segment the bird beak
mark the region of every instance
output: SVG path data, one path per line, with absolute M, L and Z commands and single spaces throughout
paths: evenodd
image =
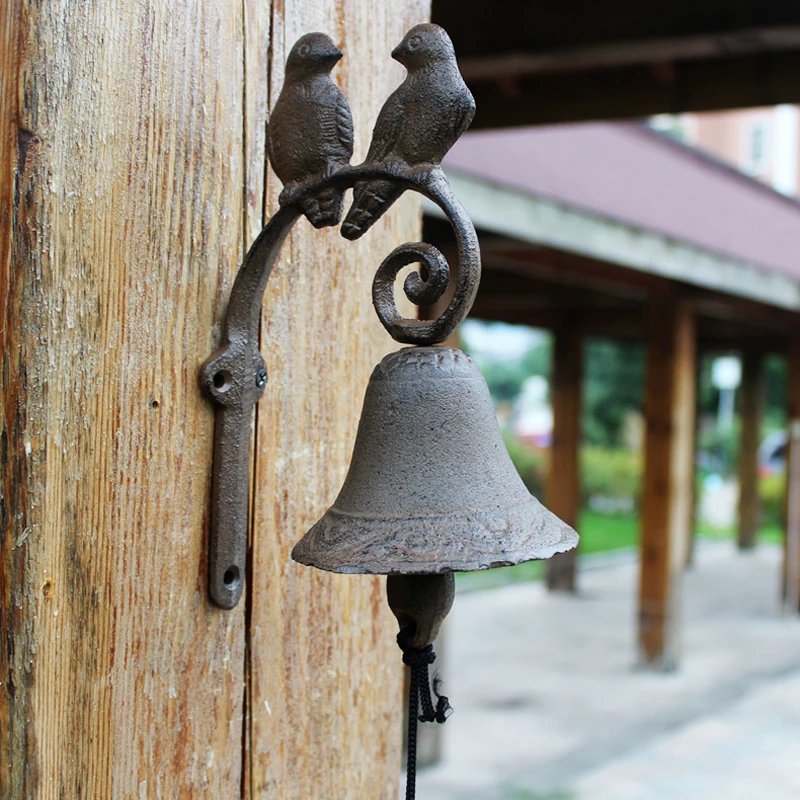
M 331 69 L 342 59 L 343 55 L 342 51 L 335 47 L 333 49 L 322 52 L 317 58 L 320 63 L 325 65 L 327 68 Z
M 402 57 L 405 51 L 403 46 L 405 42 L 401 42 L 397 47 L 395 47 L 391 53 L 391 57 L 401 63 L 402 63 Z

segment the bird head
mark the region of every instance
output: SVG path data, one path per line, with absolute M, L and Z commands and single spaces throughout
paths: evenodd
M 417 25 L 409 30 L 402 41 L 392 52 L 392 57 L 410 70 L 437 61 L 455 59 L 454 47 L 450 38 L 444 29 L 434 24 L 427 23 Z
M 287 75 L 298 76 L 329 73 L 338 61 L 342 58 L 343 54 L 328 35 L 318 32 L 304 34 L 293 46 L 288 57 L 286 67 Z

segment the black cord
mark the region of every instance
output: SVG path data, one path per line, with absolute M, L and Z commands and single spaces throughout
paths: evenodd
M 433 691 L 437 698 L 437 706 L 433 706 L 429 676 L 429 667 L 436 659 L 432 644 L 420 649 L 413 648 L 407 643 L 413 634 L 413 629 L 404 629 L 398 634 L 397 641 L 403 653 L 403 662 L 410 667 L 410 677 L 408 717 L 406 800 L 414 800 L 416 788 L 417 730 L 417 722 L 437 722 L 443 725 L 452 710 L 448 698 L 438 693 L 438 681 L 434 679 L 434 687 Z M 420 704 L 422 708 L 422 714 L 417 716 Z

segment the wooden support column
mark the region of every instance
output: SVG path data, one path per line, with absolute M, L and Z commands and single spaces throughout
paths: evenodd
M 568 524 L 577 529 L 580 506 L 580 478 L 579 459 L 583 341 L 581 333 L 573 329 L 555 331 L 554 337 L 553 362 L 551 377 L 551 403 L 553 411 L 553 428 L 546 496 L 546 502 L 549 509 Z M 577 549 L 556 555 L 547 561 L 546 575 L 548 590 L 574 592 L 576 588 Z
M 696 349 L 694 315 L 687 300 L 671 294 L 654 298 L 649 309 L 647 370 L 645 403 L 646 431 L 641 523 L 641 566 L 639 596 L 639 661 L 642 666 L 667 670 L 676 668 L 679 656 L 680 596 L 681 573 L 684 569 L 692 509 L 692 468 L 695 415 L 695 369 Z
M 793 613 L 800 612 L 800 332 L 790 340 L 787 359 L 787 382 L 788 393 L 787 424 L 789 436 L 789 445 L 787 449 L 786 484 L 786 521 L 784 543 L 784 555 L 782 569 L 782 597 L 784 609 Z
M 346 471 L 367 379 L 382 355 L 396 347 L 373 313 L 370 288 L 376 266 L 398 243 L 419 240 L 420 200 L 408 192 L 360 243 L 344 242 L 335 228 L 319 231 L 301 219 L 286 243 L 265 295 L 261 348 L 271 377 L 253 419 L 251 549 L 245 597 L 227 612 L 209 603 L 206 572 L 214 413 L 198 386 L 198 369 L 220 342 L 221 324 L 237 267 L 265 220 L 277 210 L 280 187 L 265 158 L 267 111 L 276 101 L 289 48 L 305 31 L 326 30 L 348 55 L 332 74 L 347 94 L 356 124 L 355 164 L 364 159 L 380 106 L 406 73 L 389 55 L 408 28 L 429 18 L 426 0 L 375 3 L 370 0 L 146 0 L 127 4 L 6 1 L 0 5 L 0 799 L 5 800 L 197 800 L 211 798 L 290 800 L 397 797 L 401 740 L 401 658 L 382 577 L 323 574 L 290 561 L 291 546 L 334 499 Z
M 760 514 L 760 505 L 758 489 L 758 454 L 763 407 L 763 381 L 762 377 L 763 355 L 759 352 L 744 352 L 742 359 L 742 380 L 740 390 L 740 406 L 741 428 L 738 461 L 739 489 L 738 522 L 737 543 L 740 550 L 753 549 L 756 545 Z
M 698 498 L 697 475 L 697 444 L 699 432 L 698 428 L 697 399 L 695 391 L 694 423 L 692 428 L 690 484 L 692 493 L 689 512 L 689 527 L 685 552 L 685 565 L 688 569 L 693 566 L 697 541 L 697 510 Z M 701 358 L 700 353 L 695 351 L 695 387 L 699 386 L 699 380 L 701 368 Z

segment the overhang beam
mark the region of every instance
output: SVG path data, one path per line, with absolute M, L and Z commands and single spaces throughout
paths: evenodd
M 772 270 L 698 247 L 656 232 L 646 230 L 515 189 L 500 185 L 454 170 L 447 170 L 453 189 L 478 229 L 549 247 L 717 292 L 744 298 L 791 311 L 800 311 L 800 281 Z M 439 209 L 426 201 L 425 212 L 441 219 Z
M 714 33 L 680 37 L 647 38 L 630 41 L 605 42 L 545 52 L 528 52 L 520 51 L 471 57 L 461 60 L 459 65 L 463 76 L 469 82 L 500 80 L 545 74 L 579 72 L 616 67 L 663 64 L 672 62 L 739 57 L 773 52 L 790 51 L 800 48 L 800 25 L 718 31 Z

